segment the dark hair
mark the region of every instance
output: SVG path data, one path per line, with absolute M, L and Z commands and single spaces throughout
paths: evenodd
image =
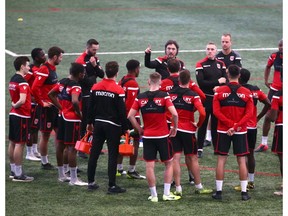
M 107 78 L 111 78 L 115 76 L 118 73 L 119 69 L 119 64 L 115 61 L 109 61 L 111 62 L 107 62 L 105 66 L 105 71 Z
M 83 65 L 79 63 L 72 62 L 70 67 L 69 72 L 72 76 L 77 77 L 78 77 L 80 73 L 84 73 L 85 69 Z
M 54 47 L 49 48 L 48 53 L 48 58 L 50 58 L 50 59 L 54 57 L 56 55 L 58 57 L 62 54 L 60 53 L 65 53 L 63 52 L 65 51 L 60 48 L 56 46 L 52 46 Z
M 87 47 L 89 47 L 93 45 L 93 44 L 98 45 L 99 43 L 97 40 L 93 39 L 89 39 L 86 44 Z
M 166 53 L 166 49 L 168 45 L 173 44 L 176 46 L 177 50 L 176 55 L 177 55 L 179 50 L 179 46 L 177 42 L 174 40 L 168 40 L 165 45 L 165 51 Z
M 14 61 L 14 67 L 16 71 L 20 71 L 22 65 L 26 66 L 27 62 L 30 62 L 29 58 L 26 56 L 21 56 L 17 57 Z
M 241 68 L 240 70 L 240 74 L 239 83 L 242 84 L 248 83 L 249 79 L 250 79 L 250 75 L 251 75 L 250 71 L 244 68 Z
M 150 81 L 155 84 L 161 80 L 161 76 L 160 73 L 156 72 L 154 72 L 150 74 L 149 77 Z
M 176 59 L 169 59 L 167 63 L 167 67 L 168 67 L 170 73 L 175 73 L 179 72 L 180 68 L 180 62 Z
M 34 48 L 31 52 L 31 56 L 33 60 L 35 60 L 37 56 L 38 58 L 40 56 L 40 52 L 44 50 L 41 48 Z
M 185 69 L 185 70 L 180 71 L 179 76 L 179 80 L 180 84 L 185 85 L 189 83 L 190 82 L 191 74 L 190 76 L 190 71 Z
M 132 59 L 130 60 L 126 63 L 126 67 L 128 71 L 132 71 L 136 69 L 136 68 L 140 66 L 140 62 L 137 60 Z
M 228 69 L 228 73 L 229 73 L 231 78 L 235 78 L 240 74 L 240 70 L 239 66 L 238 66 L 234 64 L 233 64 L 229 66 Z

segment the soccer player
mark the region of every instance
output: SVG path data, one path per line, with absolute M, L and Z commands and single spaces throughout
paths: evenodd
M 281 74 L 283 70 L 283 39 L 281 39 L 278 43 L 278 51 L 271 54 L 268 59 L 267 62 L 264 73 L 264 77 L 265 85 L 269 88 L 268 99 L 271 101 L 274 94 L 275 94 L 282 89 L 282 85 Z M 271 122 L 268 117 L 265 116 L 262 129 L 262 134 L 261 143 L 255 150 L 255 152 L 264 152 L 268 150 L 268 135 L 270 130 L 271 124 Z M 274 70 L 273 79 L 272 83 L 269 82 L 269 77 L 272 66 L 274 66 Z M 268 115 L 269 111 L 267 114 Z
M 145 51 L 145 57 L 144 59 L 145 63 L 145 67 L 152 69 L 153 69 L 160 74 L 162 79 L 164 79 L 170 76 L 169 72 L 167 69 L 167 61 L 170 59 L 178 59 L 179 61 L 181 65 L 181 67 L 180 65 L 181 70 L 185 69 L 185 66 L 183 61 L 179 60 L 177 57 L 177 55 L 179 51 L 179 47 L 178 43 L 174 40 L 168 40 L 165 45 L 165 56 L 160 56 L 156 58 L 157 59 L 151 61 L 151 55 L 152 51 L 151 49 L 151 45 L 148 46 Z
M 104 72 L 100 64 L 100 60 L 96 54 L 100 47 L 100 45 L 98 41 L 94 39 L 89 39 L 86 43 L 86 49 L 80 56 L 76 58 L 75 62 L 78 63 L 82 64 L 85 68 L 86 73 L 84 79 L 83 79 L 79 81 L 81 85 L 82 91 L 82 113 L 83 117 L 81 123 L 81 137 L 83 137 L 84 136 L 86 132 L 87 120 L 88 104 L 89 100 L 91 87 L 97 82 L 97 77 L 101 78 L 101 80 L 104 76 Z M 78 156 L 83 158 L 85 159 L 89 157 L 86 154 L 82 152 L 78 152 Z
M 170 193 L 170 190 L 173 172 L 173 158 L 172 145 L 169 141 L 168 137 L 173 137 L 176 135 L 178 123 L 178 115 L 168 93 L 159 90 L 161 81 L 161 75 L 156 72 L 150 74 L 148 82 L 150 90 L 139 94 L 135 100 L 128 114 L 128 118 L 133 126 L 143 138 L 143 156 L 146 163 L 146 175 L 151 195 L 147 200 L 154 202 L 158 202 L 158 197 L 156 187 L 156 178 L 154 170 L 157 152 L 159 152 L 161 161 L 165 164 L 164 177 L 164 188 L 163 201 L 169 201 L 178 200 L 182 197 Z M 165 111 L 167 108 L 172 116 L 172 122 L 174 127 L 168 130 Z M 144 125 L 143 130 L 135 117 L 139 111 L 140 109 Z
M 26 157 L 24 157 L 28 160 L 37 161 L 41 161 L 40 157 L 41 157 L 40 153 L 38 151 L 38 134 L 40 122 L 40 115 L 41 107 L 36 103 L 34 98 L 32 94 L 31 96 L 31 123 L 30 136 L 29 140 L 26 145 L 27 147 Z M 43 63 L 46 61 L 45 51 L 41 48 L 34 48 L 31 52 L 31 56 L 33 60 L 33 62 L 30 66 L 30 71 L 24 76 L 25 80 L 27 80 L 28 84 L 31 89 L 35 78 L 35 74 Z
M 51 170 L 55 167 L 49 163 L 48 156 L 48 143 L 52 129 L 57 133 L 57 123 L 58 111 L 56 107 L 51 104 L 51 100 L 48 96 L 48 92 L 57 84 L 58 78 L 56 70 L 56 66 L 62 61 L 64 51 L 60 47 L 54 46 L 48 49 L 48 59 L 45 63 L 41 65 L 39 69 L 36 73 L 35 79 L 32 86 L 32 93 L 38 105 L 41 106 L 41 119 L 40 126 L 41 136 L 39 144 L 41 156 L 41 168 L 45 170 Z M 55 140 L 56 144 L 57 146 L 57 142 Z
M 250 119 L 247 124 L 247 137 L 249 149 L 249 153 L 247 157 L 248 178 L 248 182 L 247 189 L 254 189 L 255 185 L 254 184 L 255 163 L 254 151 L 256 143 L 257 137 L 257 122 L 266 114 L 269 109 L 271 105 L 271 104 L 267 96 L 259 87 L 254 85 L 248 84 L 248 82 L 250 78 L 250 71 L 244 68 L 241 68 L 240 72 L 240 76 L 239 83 L 244 87 L 250 90 L 252 94 L 254 107 L 253 105 L 253 115 Z M 260 113 L 257 116 L 257 105 L 258 101 L 259 101 L 264 104 L 264 106 Z M 234 189 L 238 191 L 241 191 L 241 187 L 237 185 Z
M 239 170 L 239 176 L 241 188 L 241 198 L 245 201 L 251 199 L 247 192 L 247 175 L 248 175 L 246 163 L 246 157 L 249 153 L 247 138 L 247 122 L 252 118 L 253 112 L 253 103 L 251 91 L 237 83 L 240 76 L 240 68 L 236 65 L 230 65 L 227 72 L 229 81 L 227 85 L 217 88 L 215 94 L 213 101 L 213 112 L 218 120 L 217 131 L 217 143 L 215 143 L 215 148 L 214 152 L 218 155 L 216 169 L 216 192 L 211 196 L 215 199 L 221 200 L 225 166 L 232 141 L 233 145 L 233 152 L 235 156 L 236 154 Z
M 116 81 L 119 70 L 119 64 L 115 61 L 106 62 L 105 68 L 106 78 L 92 86 L 89 104 L 87 124 L 87 131 L 93 131 L 93 140 L 88 163 L 88 190 L 91 191 L 95 190 L 99 187 L 95 182 L 95 175 L 98 159 L 101 153 L 105 140 L 107 140 L 108 152 L 108 175 L 109 179 L 108 190 L 108 194 L 122 193 L 127 191 L 126 189 L 119 187 L 116 183 L 117 159 L 119 151 L 119 141 L 122 134 L 128 133 L 125 102 L 125 93 L 122 87 L 117 84 Z
M 28 140 L 30 126 L 31 108 L 31 97 L 29 84 L 27 82 L 24 78 L 25 75 L 28 74 L 30 68 L 29 65 L 29 58 L 24 56 L 19 56 L 14 61 L 14 67 L 16 72 L 10 80 L 9 85 L 9 90 L 11 101 L 12 106 L 9 115 L 9 141 L 8 151 L 10 163 L 10 167 L 11 171 L 9 178 L 12 178 L 13 181 L 20 182 L 31 182 L 35 178 L 25 175 L 22 168 L 23 154 L 25 144 Z
M 173 174 L 175 182 L 176 190 L 174 193 L 175 195 L 182 196 L 182 187 L 180 182 L 181 174 L 181 169 L 180 165 L 181 155 L 182 151 L 184 151 L 186 165 L 188 169 L 194 176 L 195 188 L 196 188 L 195 193 L 202 194 L 212 193 L 212 189 L 204 189 L 201 183 L 200 171 L 199 166 L 197 154 L 197 146 L 196 139 L 195 135 L 197 127 L 201 126 L 205 118 L 205 110 L 201 102 L 200 98 L 198 94 L 189 89 L 190 80 L 190 71 L 184 70 L 179 73 L 179 86 L 172 89 L 169 94 L 178 114 L 178 127 L 176 136 L 170 138 L 172 142 L 174 154 L 173 159 Z M 194 118 L 194 113 L 196 109 L 199 113 L 199 118 L 197 123 Z M 170 126 L 173 127 L 173 124 Z
M 128 70 L 127 75 L 123 76 L 119 82 L 118 83 L 124 90 L 125 91 L 125 95 L 126 113 L 128 115 L 130 109 L 135 99 L 139 93 L 140 89 L 136 79 L 139 75 L 140 71 L 140 62 L 134 59 L 130 59 L 126 64 L 127 72 Z M 127 177 L 133 179 L 146 179 L 146 177 L 138 173 L 135 168 L 136 168 L 136 163 L 138 155 L 139 143 L 139 141 L 140 137 L 138 132 L 134 130 L 133 137 L 134 154 L 133 155 L 129 157 L 129 168 L 127 173 Z M 127 172 L 125 170 L 124 172 L 122 161 L 123 163 L 123 157 L 120 153 L 118 156 L 117 165 L 117 174 L 115 175 L 119 176 L 123 175 Z M 127 123 L 129 127 L 129 130 L 132 130 L 133 128 L 129 120 L 127 120 Z M 140 114 L 136 115 L 137 120 L 140 124 Z
M 84 65 L 77 63 L 71 63 L 70 72 L 69 70 L 70 76 L 67 78 L 62 78 L 59 82 L 48 94 L 54 106 L 56 106 L 61 114 L 61 117 L 59 117 L 58 122 L 57 139 L 56 154 L 58 169 L 58 180 L 61 182 L 69 182 L 69 186 L 70 185 L 84 186 L 88 184 L 80 180 L 77 176 L 77 163 L 76 156 L 77 152 L 75 146 L 77 140 L 80 140 L 80 125 L 82 117 L 80 102 L 81 88 L 78 82 L 79 80 L 83 79 L 85 72 Z M 70 172 L 70 178 L 67 177 L 64 171 L 63 163 L 64 157 L 64 149 L 66 148 L 68 152 L 68 160 Z
M 196 63 L 196 76 L 197 82 L 201 90 L 205 93 L 206 97 L 204 104 L 206 115 L 205 121 L 200 128 L 198 128 L 197 134 L 198 156 L 200 159 L 203 155 L 203 146 L 205 138 L 206 131 L 209 118 L 211 115 L 211 122 L 212 142 L 215 149 L 216 138 L 217 134 L 217 120 L 213 113 L 213 108 L 212 103 L 214 95 L 214 88 L 226 83 L 226 77 L 227 79 L 226 71 L 226 67 L 224 63 L 216 58 L 217 48 L 214 42 L 209 42 L 206 46 L 206 57 Z

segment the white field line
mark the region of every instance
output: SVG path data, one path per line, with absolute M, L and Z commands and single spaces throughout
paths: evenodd
M 139 54 L 144 54 L 144 50 L 142 51 L 135 51 L 117 52 L 98 52 L 97 55 L 114 55 Z M 233 49 L 233 50 L 238 51 L 275 51 L 279 48 L 241 48 L 237 49 Z M 24 56 L 29 56 L 32 54 L 18 54 L 11 51 L 5 49 L 5 53 L 13 57 Z M 179 50 L 179 53 L 192 53 L 205 52 L 205 50 Z M 64 56 L 77 56 L 83 54 L 81 53 L 64 53 Z M 152 53 L 164 53 L 164 51 L 152 51 Z

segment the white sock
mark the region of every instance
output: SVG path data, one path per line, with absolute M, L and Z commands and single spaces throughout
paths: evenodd
M 32 150 L 32 146 L 27 146 L 27 154 L 32 154 L 33 153 Z
M 211 141 L 212 137 L 211 134 L 211 130 L 206 130 L 206 138 L 205 139 L 209 141 Z
M 171 183 L 164 183 L 164 195 L 169 196 L 170 194 Z
M 10 167 L 11 171 L 15 173 L 15 163 L 10 163 Z
M 73 182 L 77 181 L 77 167 L 70 167 L 70 174 L 71 180 L 69 181 Z
M 266 145 L 268 144 L 268 136 L 262 136 L 262 139 L 261 144 Z
M 64 168 L 63 166 L 58 166 L 58 174 L 59 178 L 61 178 L 65 177 Z
M 195 183 L 195 188 L 198 189 L 202 189 L 203 188 L 202 183 L 199 183 L 197 186 Z
M 42 164 L 47 164 L 49 162 L 48 159 L 48 155 L 44 156 L 41 156 L 41 160 Z
M 123 164 L 117 164 L 117 169 L 119 170 L 123 170 Z
M 246 192 L 247 191 L 247 187 L 248 181 L 247 180 L 243 180 L 241 181 L 240 182 L 241 188 L 241 192 Z
M 176 186 L 176 192 L 182 192 L 182 186 L 180 185 L 178 186 Z
M 150 192 L 152 197 L 157 197 L 157 195 L 156 186 L 148 188 L 150 189 Z
M 36 143 L 37 144 L 33 144 L 32 147 L 34 153 L 39 153 L 38 150 L 37 146 L 38 148 L 38 144 Z
M 17 166 L 16 164 L 15 166 L 15 175 L 17 176 L 21 176 L 22 172 L 22 165 Z
M 68 172 L 69 170 L 69 165 L 67 164 L 63 164 L 64 173 Z
M 223 184 L 223 180 L 216 180 L 216 190 L 218 191 L 222 191 Z
M 129 168 L 129 172 L 134 172 L 135 171 L 135 167 L 137 166 L 133 165 L 130 165 Z
M 254 173 L 248 173 L 248 178 L 249 182 L 254 182 Z

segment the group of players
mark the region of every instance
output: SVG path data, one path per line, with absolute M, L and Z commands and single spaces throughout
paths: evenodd
M 56 132 L 55 140 L 58 177 L 59 182 L 69 182 L 70 185 L 86 186 L 90 192 L 99 188 L 95 181 L 97 162 L 106 141 L 108 149 L 108 174 L 109 178 L 108 193 L 122 193 L 127 190 L 116 185 L 116 176 L 125 174 L 122 163 L 123 159 L 118 152 L 120 136 L 134 129 L 133 139 L 135 152 L 130 158 L 128 178 L 147 179 L 151 195 L 148 200 L 158 202 L 154 169 L 157 152 L 165 166 L 164 175 L 164 189 L 163 200 L 178 200 L 182 197 L 180 158 L 183 150 L 189 175 L 189 181 L 195 184 L 195 192 L 199 194 L 213 193 L 211 189 L 204 188 L 201 182 L 198 158 L 203 157 L 203 145 L 209 146 L 209 132 L 211 134 L 214 151 L 217 155 L 216 178 L 216 191 L 211 197 L 222 200 L 222 188 L 224 177 L 224 169 L 231 143 L 233 141 L 233 152 L 238 158 L 240 185 L 234 188 L 240 190 L 242 200 L 251 199 L 246 190 L 254 189 L 255 160 L 254 155 L 257 133 L 257 122 L 265 115 L 262 142 L 255 151 L 264 151 L 268 149 L 267 140 L 271 122 L 275 122 L 272 151 L 279 155 L 281 175 L 282 173 L 282 78 L 283 40 L 278 43 L 280 51 L 270 54 L 265 71 L 265 83 L 270 89 L 268 97 L 256 86 L 248 84 L 250 72 L 242 67 L 240 55 L 231 48 L 232 42 L 230 33 L 221 35 L 222 51 L 218 52 L 215 43 L 209 42 L 206 46 L 206 57 L 196 63 L 196 74 L 197 84 L 190 78 L 190 71 L 186 70 L 184 62 L 177 58 L 179 46 L 175 40 L 168 40 L 165 46 L 165 55 L 151 61 L 151 45 L 145 51 L 145 67 L 156 70 L 148 78 L 149 90 L 142 93 L 136 80 L 140 71 L 140 61 L 132 59 L 126 63 L 127 75 L 118 81 L 119 64 L 114 61 L 108 62 L 103 70 L 96 54 L 100 44 L 94 39 L 87 40 L 85 51 L 71 65 L 68 77 L 59 81 L 55 68 L 62 60 L 64 51 L 58 47 L 51 47 L 48 51 L 48 60 L 42 48 L 34 48 L 31 53 L 33 61 L 31 65 L 28 57 L 21 56 L 16 58 L 14 62 L 16 73 L 10 80 L 9 87 L 12 108 L 9 114 L 9 155 L 11 172 L 9 177 L 14 181 L 30 182 L 35 179 L 23 173 L 22 161 L 25 144 L 27 144 L 26 160 L 41 161 L 41 167 L 46 170 L 56 169 L 48 161 L 48 143 L 52 130 Z M 88 183 L 81 181 L 77 176 L 77 152 L 73 145 L 88 132 L 93 134 L 93 141 L 87 168 Z M 136 171 L 139 143 L 141 136 L 143 140 L 143 157 L 146 163 L 146 177 L 141 175 Z M 272 84 L 268 83 L 270 71 L 274 65 L 274 76 Z M 262 111 L 257 115 L 257 100 L 264 104 Z M 176 188 L 174 193 L 170 192 L 172 180 Z M 199 114 L 198 123 L 193 116 L 197 110 Z M 38 133 L 39 129 L 41 134 L 38 148 Z M 283 191 L 278 191 L 274 193 L 281 196 Z M 102 79 L 99 83 L 95 82 L 98 77 Z M 141 127 L 140 112 L 143 123 Z

